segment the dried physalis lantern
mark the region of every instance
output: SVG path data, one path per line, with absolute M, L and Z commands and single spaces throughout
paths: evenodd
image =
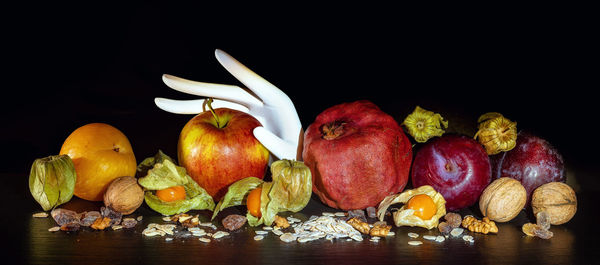
M 444 121 L 443 117 L 439 114 L 431 111 L 428 111 L 417 106 L 413 112 L 404 120 L 403 124 L 408 130 L 408 132 L 417 142 L 422 143 L 426 142 L 429 139 L 436 136 L 441 136 L 445 131 L 443 130 L 448 127 L 448 121 Z M 442 129 L 443 125 L 444 129 Z
M 476 139 L 483 145 L 488 155 L 492 155 L 497 154 L 503 151 L 508 151 L 514 148 L 516 144 L 517 133 L 516 126 L 516 122 L 513 122 L 503 116 L 501 113 L 491 112 L 480 116 L 478 120 L 479 125 L 478 130 L 474 137 Z

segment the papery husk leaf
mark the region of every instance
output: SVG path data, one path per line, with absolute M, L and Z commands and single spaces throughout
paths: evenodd
M 147 171 L 147 175 L 143 177 L 138 179 L 138 183 L 143 187 L 149 190 L 160 190 L 180 185 L 184 185 L 188 184 L 190 180 L 193 181 L 191 178 L 186 178 L 187 174 L 185 168 L 177 166 L 169 160 L 163 160 L 163 162 L 154 164 L 152 169 Z
M 215 208 L 211 220 L 212 220 L 217 216 L 219 212 L 226 208 L 240 205 L 245 204 L 246 197 L 251 191 L 259 187 L 264 181 L 258 178 L 254 177 L 248 177 L 237 181 L 230 185 L 227 192 L 224 196 L 218 203 Z
M 59 155 L 36 159 L 33 164 L 30 172 L 29 183 L 30 192 L 34 198 L 42 207 L 46 211 L 69 201 L 73 195 L 76 179 L 76 173 L 74 165 L 71 159 L 68 155 Z
M 271 201 L 272 207 L 277 206 L 279 211 L 288 211 L 297 212 L 303 209 L 308 203 L 312 194 L 312 178 L 310 169 L 302 162 L 289 160 L 280 160 L 272 163 L 271 169 L 274 187 L 269 194 Z
M 396 226 L 414 226 L 423 227 L 427 229 L 435 228 L 439 223 L 439 219 L 446 214 L 445 200 L 441 194 L 428 185 L 424 185 L 415 189 L 405 191 L 399 194 L 391 195 L 384 198 L 378 207 L 377 214 L 380 221 L 384 220 L 386 211 L 390 205 L 400 203 L 406 204 L 413 196 L 420 194 L 425 194 L 431 197 L 437 207 L 437 211 L 431 219 L 427 220 L 423 220 L 417 216 L 414 215 L 414 210 L 406 208 L 405 204 L 397 211 L 393 213 L 394 222 Z
M 261 203 L 260 207 L 261 211 L 261 217 L 259 218 L 253 216 L 248 212 L 246 216 L 250 226 L 257 226 L 263 224 L 269 226 L 274 222 L 275 216 L 278 212 L 278 209 L 275 204 L 273 205 L 269 205 L 271 201 L 269 194 L 273 186 L 273 182 L 264 182 L 261 187 L 262 188 L 261 193 Z
M 187 212 L 190 210 L 213 210 L 215 205 L 212 197 L 187 174 L 185 168 L 175 165 L 173 160 L 159 151 L 159 153 L 152 159 L 144 159 L 145 164 L 142 166 L 153 166 L 147 171 L 147 175 L 138 179 L 138 183 L 146 190 L 145 195 L 145 201 L 150 208 L 164 215 L 169 215 Z M 154 193 L 158 190 L 169 188 L 175 186 L 183 186 L 186 192 L 186 197 L 184 200 L 169 202 L 162 201 Z
M 191 210 L 212 210 L 214 207 L 214 202 L 212 198 L 208 193 L 204 192 L 190 198 L 187 198 L 183 200 L 168 202 L 163 201 L 159 198 L 151 191 L 146 191 L 144 196 L 146 204 L 155 211 L 160 213 L 164 215 L 172 215 L 187 212 Z

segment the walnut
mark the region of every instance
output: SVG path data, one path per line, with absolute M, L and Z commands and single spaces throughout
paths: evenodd
M 368 223 L 362 221 L 358 218 L 356 217 L 354 217 L 350 219 L 346 222 L 349 224 L 357 230 L 363 234 L 369 234 L 371 228 Z
M 110 183 L 104 194 L 103 200 L 105 206 L 110 207 L 124 215 L 131 214 L 141 206 L 144 200 L 144 192 L 142 188 L 138 183 L 136 177 L 124 176 L 115 179 Z
M 378 222 L 374 224 L 374 226 L 370 229 L 369 234 L 371 236 L 376 236 L 383 237 L 387 236 L 391 229 L 391 226 L 381 222 Z
M 524 207 L 527 200 L 527 192 L 523 185 L 517 180 L 510 178 L 504 177 L 495 180 L 486 187 L 480 197 L 479 204 L 480 209 L 483 215 L 497 222 L 507 222 L 515 218 L 521 211 Z
M 286 218 L 276 215 L 275 218 L 274 223 L 275 221 L 275 226 L 283 229 L 288 228 L 290 225 Z
M 534 215 L 536 215 L 540 212 L 545 211 L 548 213 L 551 225 L 559 225 L 568 222 L 575 214 L 577 210 L 577 199 L 574 190 L 567 184 L 559 182 L 549 182 L 535 189 L 532 195 L 532 201 L 531 203 Z
M 462 222 L 462 226 L 472 232 L 483 233 L 483 234 L 494 233 L 498 233 L 498 228 L 494 222 L 489 219 L 490 218 L 485 217 L 481 220 L 479 220 L 472 216 L 468 215 L 469 216 L 465 216 Z

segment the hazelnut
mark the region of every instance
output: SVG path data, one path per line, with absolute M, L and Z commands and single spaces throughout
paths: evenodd
M 109 185 L 104 195 L 104 202 L 105 206 L 109 207 L 125 215 L 130 214 L 140 207 L 144 199 L 144 191 L 138 183 L 136 178 L 129 176 L 125 176 L 114 179 Z
M 559 225 L 568 222 L 575 214 L 577 210 L 577 201 L 575 191 L 568 185 L 561 182 L 549 182 L 535 189 L 532 195 L 532 206 L 533 212 L 536 217 L 539 212 L 544 211 L 548 212 L 550 223 L 553 225 Z
M 487 186 L 480 197 L 479 204 L 480 209 L 483 215 L 496 222 L 508 222 L 517 216 L 524 207 L 527 199 L 527 192 L 523 185 L 517 180 L 510 178 L 504 177 L 495 180 Z

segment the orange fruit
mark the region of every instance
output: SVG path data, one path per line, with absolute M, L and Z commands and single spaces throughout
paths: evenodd
M 434 216 L 437 211 L 437 207 L 432 198 L 425 194 L 419 194 L 412 197 L 407 203 L 407 209 L 413 209 L 414 211 L 413 215 L 417 216 L 423 220 L 429 220 Z
M 185 189 L 183 186 L 174 186 L 168 188 L 156 191 L 156 196 L 163 201 L 168 202 L 176 201 L 185 199 L 186 198 L 186 194 Z
M 127 137 L 118 129 L 110 125 L 103 123 L 91 123 L 80 127 L 71 133 L 64 142 L 60 150 L 60 154 L 66 154 L 72 159 L 77 174 L 74 195 L 85 200 L 96 201 L 102 201 L 105 192 L 110 182 L 116 178 L 123 176 L 135 176 L 137 164 L 131 145 Z
M 246 203 L 248 211 L 252 216 L 259 218 L 261 217 L 261 196 L 262 188 L 256 188 L 249 193 L 247 197 L 247 201 Z

